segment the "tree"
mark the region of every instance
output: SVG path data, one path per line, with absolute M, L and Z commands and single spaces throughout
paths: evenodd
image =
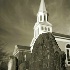
M 0 67 L 0 70 L 8 70 L 7 62 L 3 62 L 2 60 Z
M 7 67 L 8 63 L 7 65 L 8 61 L 8 53 L 5 51 L 4 46 L 8 43 L 5 43 L 0 40 L 0 70 L 7 70 Z

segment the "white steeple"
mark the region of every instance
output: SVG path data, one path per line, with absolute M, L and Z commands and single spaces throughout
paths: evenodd
M 40 12 L 46 12 L 46 8 L 45 5 L 44 0 L 41 0 L 39 11 Z
M 34 38 L 32 40 L 31 45 L 30 43 L 31 49 L 32 52 L 33 46 L 34 44 L 39 35 L 43 33 L 48 33 L 48 32 L 52 33 L 52 24 L 49 23 L 47 17 L 47 13 L 45 5 L 44 0 L 41 0 L 41 1 L 38 13 L 37 14 L 37 21 L 34 26 Z

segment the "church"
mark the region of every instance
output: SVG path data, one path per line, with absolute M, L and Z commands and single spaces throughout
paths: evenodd
M 34 36 L 30 44 L 30 46 L 26 46 L 16 45 L 12 56 L 10 56 L 10 59 L 8 65 L 8 70 L 69 70 L 70 68 L 70 36 L 68 35 L 61 34 L 53 32 L 52 25 L 48 20 L 48 14 L 46 9 L 44 0 L 41 0 L 40 6 L 37 14 L 37 20 L 34 26 Z M 60 49 L 58 42 L 60 42 L 58 41 L 63 42 L 66 44 L 64 48 L 65 48 L 65 51 L 62 51 L 61 48 Z

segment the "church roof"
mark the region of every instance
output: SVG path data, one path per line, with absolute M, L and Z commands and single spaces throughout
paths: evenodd
M 28 46 L 16 45 L 17 50 L 18 49 L 21 49 L 30 50 L 30 47 Z
M 39 12 L 47 12 L 46 9 L 44 1 L 45 0 L 41 0 L 40 7 L 39 8 Z
M 46 24 L 46 25 L 51 26 L 53 25 L 47 21 Z
M 26 51 L 30 52 L 30 47 L 28 46 L 16 45 L 13 53 L 14 57 L 19 51 L 21 51 L 28 52 Z
M 70 35 L 68 35 L 57 33 L 53 32 L 53 35 L 56 36 L 69 39 L 70 41 Z

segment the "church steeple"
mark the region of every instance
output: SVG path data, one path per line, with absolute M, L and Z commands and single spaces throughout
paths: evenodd
M 44 1 L 45 0 L 41 0 L 41 1 L 38 13 L 37 14 L 37 22 L 35 23 L 34 30 L 34 37 L 37 39 L 39 35 L 43 33 L 52 32 L 52 24 L 49 23 L 47 17 L 47 13 Z
M 47 12 L 46 9 L 44 1 L 45 0 L 41 0 L 40 7 L 39 8 L 39 12 Z

